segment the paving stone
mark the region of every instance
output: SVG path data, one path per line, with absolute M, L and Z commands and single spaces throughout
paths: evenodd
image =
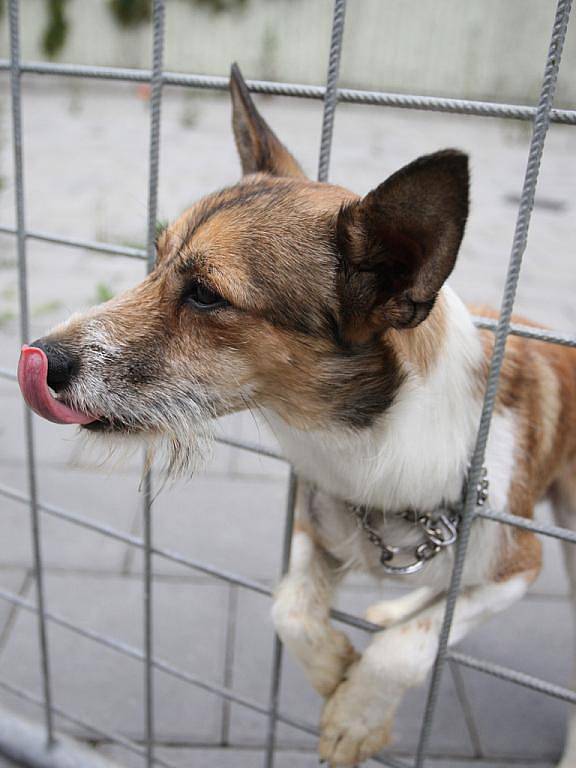
M 283 462 L 246 451 L 235 451 L 231 467 L 231 472 L 244 476 L 258 476 L 287 478 L 288 472 L 288 466 Z M 265 447 L 280 453 L 282 453 L 270 429 L 260 415 L 246 412 L 237 415 L 237 439 L 245 440 Z
M 0 755 L 0 768 L 19 768 L 17 764 L 11 761 L 9 761 Z
M 42 501 L 101 524 L 107 525 L 125 532 L 130 532 L 133 520 L 142 504 L 133 477 L 112 474 L 105 478 L 94 473 L 66 470 L 57 470 L 40 465 L 38 472 L 39 497 Z M 121 570 L 128 545 L 44 513 L 41 518 L 43 556 L 46 567 L 96 570 Z M 0 508 L 0 519 L 2 523 L 2 536 L 0 540 L 0 563 L 28 567 L 31 563 L 30 515 L 27 505 L 15 501 L 3 499 Z M 27 494 L 26 470 L 0 464 L 0 481 Z
M 268 702 L 270 688 L 273 632 L 269 616 L 270 600 L 252 593 L 242 593 L 239 598 L 234 673 L 234 689 L 263 703 Z M 432 745 L 434 751 L 450 754 L 471 754 L 471 745 L 451 678 L 446 675 L 441 692 L 441 702 Z M 319 722 L 322 700 L 311 688 L 300 668 L 289 655 L 285 654 L 282 671 L 282 686 L 280 700 L 280 711 L 316 726 Z M 426 688 L 409 693 L 399 712 L 395 729 L 394 749 L 412 750 L 417 742 L 425 699 Z M 255 744 L 262 743 L 266 732 L 266 717 L 234 705 L 232 711 L 231 739 L 233 743 Z M 281 723 L 278 726 L 278 744 L 291 747 L 315 746 L 316 739 Z M 343 591 L 339 604 L 345 610 L 352 611 L 358 604 L 357 590 L 353 592 Z M 357 630 L 345 628 L 358 649 L 365 648 L 369 638 Z M 377 599 L 378 594 L 374 591 L 370 599 L 363 596 L 366 604 Z
M 563 686 L 569 686 L 574 643 L 571 611 L 567 601 L 534 598 L 526 600 L 487 622 L 464 641 L 459 649 L 474 656 L 491 661 Z M 475 715 L 483 746 L 487 754 L 523 756 L 527 758 L 557 759 L 561 751 L 564 738 L 564 726 L 568 705 L 558 700 L 482 673 L 462 668 L 462 673 Z
M 543 548 L 543 566 L 540 574 L 530 590 L 530 594 L 541 595 L 560 595 L 564 596 L 569 594 L 569 585 L 563 557 L 563 546 L 561 542 L 549 536 L 540 536 Z M 539 522 L 555 524 L 549 504 L 542 504 L 537 507 L 535 519 Z
M 143 731 L 143 664 L 51 623 L 49 632 L 56 701 L 69 712 L 108 729 L 141 739 Z M 227 590 L 217 585 L 185 585 L 157 582 L 154 587 L 155 609 L 155 654 L 187 672 L 221 682 L 227 602 Z M 130 578 L 81 576 L 74 578 L 50 574 L 47 580 L 47 602 L 51 610 L 87 628 L 137 648 L 142 648 L 142 586 L 139 580 Z M 158 730 L 168 740 L 193 739 L 210 743 L 219 735 L 221 704 L 215 696 L 158 671 L 155 675 L 155 693 L 158 704 L 156 721 Z M 0 676 L 14 684 L 30 690 L 38 690 L 38 682 L 35 621 L 29 614 L 20 613 L 0 658 Z M 30 707 L 22 706 L 17 709 L 29 713 Z M 82 730 L 74 726 L 69 730 L 83 734 Z
M 4 590 L 13 594 L 18 594 L 25 584 L 26 578 L 26 572 L 22 569 L 10 569 L 0 568 L 0 589 Z M 4 600 L 0 599 L 0 638 L 2 638 L 6 625 L 8 619 L 12 609 L 12 605 Z
M 265 753 L 261 750 L 247 749 L 239 749 L 232 747 L 224 749 L 159 748 L 157 753 L 159 757 L 180 768 L 262 768 L 264 764 Z M 278 750 L 275 755 L 275 768 L 318 768 L 318 758 L 316 754 L 297 751 Z M 118 747 L 103 747 L 99 750 L 104 754 L 119 760 L 124 768 L 145 768 L 141 758 Z M 370 761 L 365 765 L 377 765 Z
M 155 546 L 171 549 L 223 569 L 261 580 L 275 580 L 278 575 L 285 514 L 286 482 L 273 479 L 263 482 L 240 478 L 223 478 L 198 476 L 186 483 L 179 484 L 159 495 L 154 506 Z M 155 560 L 155 572 L 181 576 L 192 572 L 157 556 Z M 141 565 L 141 554 L 136 554 L 134 567 L 137 572 Z
M 36 119 L 25 121 L 26 163 L 36 171 L 27 178 L 28 225 L 65 234 L 134 244 L 142 242 L 148 123 L 131 86 L 87 85 L 80 112 L 70 113 L 68 90 L 26 81 L 26 94 Z M 331 179 L 363 193 L 413 157 L 448 145 L 472 150 L 472 211 L 463 250 L 451 282 L 467 301 L 498 304 L 518 206 L 511 200 L 519 191 L 527 155 L 528 127 L 517 123 L 395 110 L 375 110 L 341 104 L 336 122 Z M 285 469 L 277 462 L 220 447 L 205 476 L 163 491 L 155 506 L 156 543 L 255 578 L 276 581 L 284 518 Z M 549 134 L 516 309 L 537 320 L 559 329 L 574 330 L 576 277 L 570 257 L 574 215 L 574 175 L 566 172 L 566 158 L 575 156 L 576 132 L 554 125 Z M 72 573 L 49 578 L 49 602 L 85 621 L 138 644 L 141 621 L 138 580 L 112 578 L 109 573 L 127 564 L 124 546 L 43 516 L 46 558 L 50 568 L 99 569 L 101 581 Z M 525 602 L 473 633 L 461 648 L 565 684 L 570 640 L 558 543 L 545 538 L 545 569 Z M 230 134 L 228 101 L 209 98 L 202 101 L 193 135 L 181 122 L 182 101 L 168 88 L 163 108 L 161 217 L 173 217 L 200 195 L 232 181 L 238 167 Z M 141 667 L 51 626 L 58 702 L 141 736 Z M 158 649 L 171 660 L 209 676 L 221 676 L 227 588 L 182 582 L 192 573 L 155 557 L 155 571 L 172 579 L 155 585 Z M 461 670 L 485 745 L 492 755 L 514 755 L 521 765 L 536 757 L 554 758 L 560 753 L 565 706 L 543 696 L 468 670 Z M 93 470 L 77 474 L 66 468 L 75 447 L 74 430 L 35 420 L 41 491 L 49 499 L 128 531 L 139 519 L 139 460 L 129 462 L 122 478 Z M 56 321 L 93 302 L 99 281 L 118 291 L 140 279 L 142 264 L 29 242 L 32 336 L 39 336 Z M 272 643 L 268 599 L 240 592 L 233 685 L 246 695 L 267 702 Z M 220 736 L 221 702 L 157 674 L 159 730 L 186 743 L 216 741 Z M 265 113 L 309 169 L 315 169 L 321 104 L 267 99 Z M 0 481 L 24 487 L 24 448 L 20 397 L 13 383 L 0 381 Z M 31 618 L 20 614 L 0 665 L 0 676 L 6 670 L 38 690 L 36 630 Z M 29 566 L 29 525 L 26 507 L 1 500 L 0 565 Z M 435 731 L 435 749 L 470 754 L 450 676 L 446 674 Z M 262 765 L 262 752 L 247 749 L 170 751 L 173 761 L 193 768 Z M 285 659 L 282 704 L 296 715 L 317 723 L 320 702 L 294 663 Z M 399 591 L 354 574 L 339 603 L 360 613 L 368 602 Z M 246 746 L 263 744 L 264 719 L 233 705 L 231 737 Z M 411 695 L 399 716 L 397 747 L 411 750 L 418 732 L 424 689 Z M 16 321 L 0 327 L 0 365 L 14 370 L 20 349 Z M 227 419 L 222 428 L 238 438 L 268 441 L 269 437 L 246 414 Z M 278 766 L 317 765 L 315 753 L 280 752 Z M 315 740 L 279 725 L 279 745 L 312 747 Z M 11 226 L 13 207 L 10 183 L 0 194 L 0 219 Z M 194 136 L 193 173 L 182 173 L 182 150 Z M 16 269 L 2 269 L 0 280 L 8 289 L 16 287 Z M 558 199 L 565 207 L 556 213 L 538 206 L 539 199 Z M 429 764 L 457 768 L 470 763 L 443 757 Z M 10 146 L 5 141 L 0 148 L 2 168 L 11 168 Z M 14 258 L 14 241 L 2 237 L 3 255 Z M 75 150 L 78 163 L 62 165 L 61 156 Z M 500 768 L 507 761 L 495 759 L 482 764 Z M 0 690 L 0 697 L 22 707 Z

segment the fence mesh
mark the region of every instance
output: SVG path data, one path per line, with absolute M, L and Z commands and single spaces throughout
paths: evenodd
M 43 708 L 47 749 L 58 739 L 54 726 L 54 715 L 140 755 L 148 768 L 159 765 L 171 768 L 171 763 L 155 755 L 154 672 L 158 670 L 187 684 L 209 692 L 267 718 L 266 768 L 274 766 L 277 724 L 282 723 L 316 736 L 317 727 L 280 709 L 282 645 L 277 637 L 274 642 L 270 695 L 265 703 L 243 696 L 228 687 L 177 668 L 153 652 L 153 557 L 161 558 L 235 586 L 270 597 L 272 592 L 265 584 L 154 544 L 152 533 L 152 481 L 149 472 L 145 477 L 143 499 L 144 528 L 142 538 L 38 499 L 35 450 L 31 411 L 25 410 L 28 493 L 0 484 L 0 495 L 30 508 L 36 599 L 34 603 L 1 588 L 0 599 L 38 617 L 42 697 L 0 678 L 0 688 Z M 9 73 L 11 86 L 16 217 L 16 227 L 0 226 L 1 233 L 15 236 L 17 242 L 21 343 L 29 342 L 29 314 L 27 264 L 27 240 L 35 240 L 145 261 L 148 270 L 153 267 L 160 157 L 161 106 L 163 85 L 202 89 L 227 90 L 228 78 L 163 71 L 165 0 L 153 1 L 153 56 L 150 70 L 142 70 L 21 61 L 19 0 L 9 0 L 10 60 L 0 60 L 0 70 Z M 47 75 L 151 83 L 147 244 L 145 249 L 73 238 L 26 228 L 23 156 L 21 85 L 23 75 Z M 323 100 L 324 104 L 318 172 L 320 182 L 328 179 L 335 113 L 338 102 L 344 102 L 532 121 L 532 136 L 498 322 L 476 316 L 476 326 L 495 332 L 495 341 L 474 454 L 471 461 L 468 489 L 476 488 L 481 473 L 507 337 L 512 334 L 549 343 L 576 347 L 575 335 L 510 322 L 530 223 L 541 158 L 550 122 L 576 126 L 576 110 L 554 109 L 553 100 L 571 8 L 571 0 L 558 0 L 540 95 L 537 107 L 338 88 L 338 80 L 347 0 L 335 0 L 326 87 L 261 81 L 247 81 L 251 92 Z M 42 517 L 53 517 L 105 537 L 120 541 L 144 553 L 144 645 L 142 649 L 93 630 L 52 611 L 46 606 L 42 552 Z M 145 745 L 80 718 L 54 703 L 47 627 L 50 622 L 126 657 L 143 662 Z M 457 685 L 460 666 L 470 668 L 576 705 L 574 691 L 508 668 L 448 649 L 448 642 L 465 559 L 470 528 L 476 516 L 576 544 L 575 532 L 514 516 L 502 510 L 476 509 L 472 490 L 467 495 L 437 656 L 429 688 L 415 759 L 411 763 L 388 756 L 374 757 L 373 762 L 397 768 L 421 768 L 425 763 L 437 705 L 439 686 L 448 660 Z M 290 470 L 281 572 L 285 572 L 289 562 L 297 478 Z M 256 443 L 219 437 L 230 446 L 284 462 L 282 456 Z M 332 610 L 333 620 L 371 633 L 379 629 L 365 620 L 342 611 Z M 13 372 L 0 368 L 0 377 L 15 382 Z

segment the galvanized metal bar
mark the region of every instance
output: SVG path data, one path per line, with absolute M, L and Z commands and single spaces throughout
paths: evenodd
M 571 0 L 558 0 L 550 44 L 545 67 L 543 82 L 535 119 L 513 242 L 500 313 L 476 443 L 470 467 L 460 535 L 456 549 L 454 565 L 442 629 L 440 633 L 438 651 L 431 679 L 417 752 L 415 768 L 423 767 L 432 729 L 442 674 L 446 660 L 450 633 L 461 582 L 470 532 L 476 506 L 476 489 L 480 480 L 493 410 L 495 405 L 500 375 L 522 261 L 526 245 L 543 149 L 550 122 L 550 117 L 564 42 L 571 8 Z
M 522 686 L 560 700 L 576 705 L 576 692 L 562 686 L 556 685 L 527 674 L 519 672 L 491 662 L 474 658 L 468 655 L 453 651 L 449 651 L 447 657 L 450 661 L 458 664 Z
M 227 612 L 224 657 L 223 683 L 225 688 L 229 689 L 233 686 L 235 657 L 236 633 L 238 614 L 238 587 L 235 585 L 229 585 L 228 591 Z M 229 700 L 223 699 L 222 703 L 220 733 L 220 745 L 224 747 L 229 746 L 230 740 L 231 704 Z
M 464 718 L 469 737 L 474 751 L 474 758 L 483 758 L 483 751 L 481 741 L 472 706 L 469 699 L 460 668 L 448 658 L 449 666 L 457 696 Z
M 122 256 L 142 260 L 147 260 L 147 250 L 113 244 L 68 237 L 38 230 L 26 230 L 25 235 L 26 239 L 46 242 L 76 248 L 90 250 L 112 256 Z M 515 323 L 510 324 L 510 334 L 547 343 L 552 343 L 565 346 L 576 347 L 576 336 L 568 332 L 558 331 Z M 495 332 L 497 328 L 497 320 L 480 316 L 473 316 L 473 320 L 476 327 Z M 0 224 L 0 234 L 17 235 L 17 229 Z M 258 448 L 258 451 L 273 458 L 281 458 L 276 452 L 263 448 Z M 246 442 L 229 440 L 230 445 L 237 447 L 246 448 Z
M 542 523 L 505 512 L 497 512 L 489 508 L 479 508 L 474 515 L 478 517 L 491 520 L 547 536 L 576 544 L 576 532 L 554 525 Z
M 269 708 L 250 698 L 242 696 L 220 684 L 205 679 L 177 668 L 165 660 L 153 658 L 152 663 L 155 668 L 172 677 L 213 694 L 265 716 L 271 717 L 272 712 Z M 120 654 L 138 661 L 144 661 L 145 657 L 143 651 L 129 644 L 107 636 L 86 627 L 81 626 L 53 612 L 49 612 L 46 617 L 53 623 Z M 318 729 L 313 725 L 291 715 L 275 710 L 275 719 L 299 730 L 314 735 L 318 735 Z M 24 598 L 0 588 L 0 599 L 17 606 L 28 613 L 36 613 L 36 607 Z M 405 768 L 402 763 L 388 759 L 376 759 L 377 763 L 394 766 L 392 768 Z M 157 763 L 159 758 L 154 758 Z
M 488 117 L 532 121 L 536 114 L 536 108 L 529 106 L 408 94 L 341 88 L 338 92 L 338 102 L 417 110 L 432 111 L 481 117 Z M 27 61 L 22 63 L 22 72 L 28 74 L 62 76 L 125 82 L 150 82 L 150 70 L 140 69 Z M 248 79 L 247 86 L 254 93 L 323 100 L 325 93 L 325 86 L 274 82 Z M 162 82 L 166 85 L 225 91 L 229 86 L 228 77 L 187 74 L 165 71 Z M 550 122 L 572 125 L 576 125 L 576 110 L 552 109 L 550 113 Z M 0 59 L 0 72 L 10 70 L 8 60 Z
M 334 0 L 334 6 L 331 39 L 324 103 L 318 171 L 318 181 L 325 183 L 328 179 L 328 175 L 333 135 L 334 121 L 338 95 L 338 81 L 342 48 L 346 7 L 346 0 Z
M 253 453 L 268 458 L 287 463 L 287 459 L 277 452 L 266 447 L 250 441 L 227 437 L 219 436 L 215 437 L 216 442 Z
M 324 94 L 324 106 L 318 172 L 318 181 L 325 182 L 328 177 L 335 111 L 338 95 L 337 88 L 345 18 L 346 0 L 334 0 L 333 19 L 326 88 Z M 273 768 L 276 740 L 277 715 L 281 684 L 283 645 L 278 635 L 275 632 L 273 644 L 273 654 L 271 678 L 270 705 L 271 713 L 268 722 L 265 759 L 264 764 L 265 768 Z M 290 556 L 294 525 L 297 484 L 297 477 L 291 466 L 288 487 L 287 510 L 284 535 L 281 570 L 282 576 L 286 574 L 289 568 Z
M 15 761 L 20 766 L 24 765 L 28 768 L 120 768 L 119 764 L 109 760 L 84 746 L 76 740 L 65 736 L 59 736 L 58 742 L 51 750 L 46 749 L 44 729 L 36 724 L 18 717 L 4 708 L 0 708 L 0 761 L 7 766 L 1 758 Z M 35 696 L 15 686 L 0 680 L 0 687 L 14 695 L 31 703 L 42 706 L 42 700 Z M 137 746 L 131 744 L 121 744 L 137 754 L 143 753 Z M 101 733 L 94 727 L 86 726 L 94 734 L 100 737 L 108 738 L 108 734 Z
M 576 703 L 576 693 L 568 689 L 494 663 L 482 660 L 463 654 L 451 651 L 446 656 L 450 661 L 532 689 L 571 703 Z M 208 691 L 263 715 L 270 715 L 270 710 L 256 701 L 239 695 L 225 687 L 178 669 L 162 659 L 154 658 L 152 662 L 156 668 L 177 679 Z M 83 637 L 133 659 L 143 661 L 145 656 L 142 651 L 128 644 L 82 626 L 50 611 L 47 615 L 48 620 Z M 30 613 L 37 613 L 36 607 L 25 599 L 0 588 L 0 598 Z M 284 713 L 278 712 L 277 719 L 295 728 L 315 735 L 318 731 L 314 726 Z M 118 736 L 106 733 L 107 738 L 121 743 L 128 748 L 130 743 Z M 401 763 L 387 759 L 382 764 L 401 765 Z M 78 720 L 83 727 L 94 728 L 90 724 Z M 0 686 L 5 684 L 0 680 Z M 143 754 L 145 750 L 138 750 Z M 54 711 L 59 712 L 56 707 Z
M 114 256 L 115 255 L 144 260 L 146 259 L 146 250 L 131 247 L 63 236 L 39 230 L 32 230 L 28 229 L 25 233 L 26 239 L 40 241 L 77 248 L 90 250 Z M 0 234 L 11 235 L 16 235 L 18 230 L 4 225 L 0 225 Z
M 276 729 L 278 717 L 278 709 L 281 681 L 283 645 L 279 637 L 275 632 L 274 636 L 269 705 L 269 714 L 266 741 L 266 748 L 264 764 L 265 768 L 273 768 L 274 764 L 276 737 Z M 293 469 L 291 468 L 288 484 L 285 525 L 284 529 L 281 566 L 281 576 L 287 573 L 289 566 L 294 523 L 296 495 L 297 491 L 297 478 Z
M 143 520 L 143 617 L 144 643 L 144 709 L 146 756 L 146 768 L 152 768 L 154 763 L 154 680 L 152 659 L 153 655 L 153 594 L 152 531 L 152 483 L 151 470 L 147 468 L 143 480 L 143 502 L 142 506 Z
M 152 554 L 208 576 L 213 577 L 269 597 L 273 595 L 273 590 L 265 584 L 225 570 L 186 556 L 176 551 L 164 548 L 152 547 Z M 136 536 L 118 530 L 110 526 L 62 509 L 56 506 L 40 502 L 39 509 L 46 514 L 119 541 L 140 549 L 144 549 L 144 541 Z M 330 612 L 333 619 L 367 632 L 381 631 L 380 627 L 363 619 L 341 611 L 334 609 Z M 20 503 L 29 503 L 29 498 L 24 494 L 16 489 L 0 484 L 0 495 Z
M 516 323 L 511 323 L 509 329 L 509 335 L 513 335 L 542 342 L 571 347 L 576 347 L 576 336 L 566 332 L 550 330 L 543 328 Z M 491 319 L 478 316 L 473 316 L 473 320 L 476 327 L 496 332 L 498 324 L 496 320 Z
M 149 456 L 145 453 L 144 459 L 143 500 L 143 532 L 144 554 L 143 564 L 144 630 L 144 667 L 146 767 L 153 768 L 155 760 L 154 684 L 153 661 L 153 642 L 154 632 L 153 609 L 153 531 L 152 508 L 152 470 Z M 150 104 L 150 129 L 148 197 L 147 246 L 147 273 L 154 269 L 155 259 L 160 150 L 161 110 L 163 80 L 162 79 L 165 13 L 164 0 L 154 0 L 152 24 L 153 30 L 153 43 Z
M 174 678 L 219 696 L 264 715 L 269 715 L 269 709 L 256 701 L 238 694 L 217 683 L 205 679 L 177 668 L 165 660 L 153 657 L 152 662 L 153 667 Z M 145 662 L 145 652 L 134 646 L 73 622 L 52 611 L 46 615 L 49 621 L 74 633 L 122 655 L 137 661 Z M 0 599 L 12 604 L 29 613 L 36 613 L 36 607 L 28 601 L 19 596 L 0 588 Z
M 20 317 L 20 335 L 22 344 L 30 342 L 29 323 L 28 279 L 25 231 L 25 210 L 21 82 L 19 0 L 9 0 L 10 59 L 14 171 L 15 201 L 17 232 L 18 278 Z M 45 594 L 41 534 L 41 525 L 38 502 L 35 449 L 32 413 L 28 407 L 24 405 L 24 422 L 27 463 L 27 477 L 31 521 L 33 560 L 36 596 L 38 607 L 38 631 L 47 746 L 51 746 L 54 741 L 54 731 L 52 709 L 52 692 L 49 651 L 45 613 Z
M 85 748 L 69 737 L 59 735 L 58 741 L 48 750 L 42 744 L 33 726 L 26 726 L 18 719 L 3 710 L 0 714 L 0 745 L 4 743 L 8 756 L 21 761 L 28 768 L 120 768 L 117 763 L 109 761 L 92 750 Z M 140 756 L 144 756 L 144 749 L 122 735 L 94 725 L 54 704 L 53 711 L 59 717 L 77 726 L 84 728 L 98 737 L 119 745 Z M 0 688 L 5 690 L 25 701 L 42 706 L 42 700 L 33 693 L 0 678 Z M 157 764 L 167 768 L 179 768 L 172 763 L 158 759 Z

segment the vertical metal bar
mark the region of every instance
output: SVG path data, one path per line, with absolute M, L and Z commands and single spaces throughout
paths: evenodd
M 161 116 L 163 52 L 164 44 L 164 19 L 165 13 L 164 0 L 154 0 L 153 9 L 153 53 L 150 101 L 150 135 L 149 160 L 147 250 L 147 272 L 154 268 L 158 195 Z M 143 486 L 144 590 L 145 715 L 146 767 L 151 768 L 154 763 L 155 741 L 154 706 L 153 643 L 153 563 L 152 558 L 153 536 L 152 505 L 152 483 L 151 468 L 146 468 Z M 149 464 L 145 456 L 145 465 Z
M 153 655 L 153 578 L 152 545 L 153 532 L 152 519 L 152 489 L 151 472 L 149 468 L 145 474 L 143 485 L 143 506 L 144 580 L 143 588 L 144 604 L 144 655 L 145 677 L 144 681 L 145 691 L 144 711 L 145 723 L 146 768 L 152 768 L 154 761 L 155 730 L 154 723 L 154 690 Z
M 322 182 L 327 181 L 328 175 L 333 134 L 334 118 L 338 94 L 337 89 L 345 18 L 346 0 L 334 0 L 334 8 L 324 108 L 318 171 L 318 180 Z M 268 727 L 264 768 L 273 768 L 277 725 L 277 714 L 281 683 L 281 675 L 283 647 L 279 637 L 275 634 L 274 639 Z M 297 486 L 297 477 L 291 467 L 289 479 L 286 521 L 285 525 L 282 560 L 282 576 L 288 571 L 294 522 L 294 514 Z
M 324 108 L 318 171 L 318 180 L 323 182 L 327 181 L 333 134 L 334 118 L 337 100 L 337 88 L 345 18 L 346 0 L 334 0 L 334 7 L 326 91 L 324 99 Z M 264 768 L 273 768 L 277 725 L 277 713 L 280 693 L 283 647 L 279 637 L 275 634 L 274 639 L 268 727 Z M 289 479 L 286 521 L 285 525 L 282 560 L 282 576 L 288 571 L 294 522 L 294 515 L 297 486 L 297 477 L 291 467 Z
M 334 123 L 334 118 L 338 95 L 337 91 L 345 18 L 346 0 L 334 0 L 334 7 L 330 49 L 325 96 L 318 171 L 318 180 L 325 183 L 328 178 Z
M 544 145 L 549 125 L 558 74 L 571 8 L 571 0 L 559 0 L 556 9 L 555 18 L 532 135 L 501 308 L 476 442 L 470 468 L 460 537 L 458 543 L 442 629 L 440 635 L 438 652 L 432 675 L 417 752 L 415 768 L 422 768 L 431 734 L 441 678 L 446 659 L 450 632 L 460 585 L 473 515 L 476 507 L 476 490 L 481 474 L 489 431 L 498 388 L 499 380 L 523 256 L 526 246 L 535 193 Z
M 19 17 L 19 0 L 9 0 L 9 15 L 11 68 L 11 88 L 16 212 L 20 321 L 20 332 L 22 344 L 29 342 L 29 315 L 24 193 L 23 150 L 21 95 L 20 42 Z M 45 725 L 48 746 L 52 746 L 54 739 L 51 678 L 45 609 L 45 593 L 41 538 L 41 524 L 38 506 L 35 450 L 32 412 L 25 406 L 24 420 L 27 458 L 27 478 L 29 491 L 36 597 L 38 612 L 38 623 Z
M 449 668 L 452 675 L 457 696 L 465 720 L 466 726 L 474 752 L 473 756 L 479 760 L 484 756 L 480 737 L 473 712 L 464 682 L 461 671 L 457 664 L 453 663 L 449 663 Z
M 275 633 L 274 637 L 270 695 L 269 704 L 269 712 L 265 759 L 264 764 L 265 768 L 273 768 L 276 738 L 277 720 L 277 715 L 281 682 L 281 673 L 283 650 L 283 646 L 279 637 Z M 291 467 L 288 483 L 288 490 L 286 506 L 286 515 L 283 544 L 281 570 L 282 576 L 288 571 L 294 523 L 294 517 L 297 487 L 297 476 Z
M 155 258 L 158 194 L 160 149 L 161 107 L 163 78 L 162 74 L 164 45 L 165 11 L 165 5 L 164 0 L 154 0 L 153 11 L 153 56 L 151 80 L 150 109 L 149 181 L 148 186 L 148 209 L 147 254 L 147 268 L 149 273 L 153 268 L 155 263 Z
M 225 649 L 225 657 L 223 681 L 224 688 L 232 689 L 233 685 L 233 678 L 235 655 L 236 631 L 238 608 L 238 587 L 235 585 L 230 585 L 228 591 L 227 619 Z M 231 703 L 229 699 L 223 698 L 222 703 L 220 744 L 223 748 L 229 746 L 230 738 Z

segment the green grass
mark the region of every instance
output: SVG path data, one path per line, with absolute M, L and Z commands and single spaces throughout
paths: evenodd
M 52 314 L 61 308 L 63 305 L 62 301 L 55 299 L 56 300 L 51 300 L 35 306 L 33 307 L 32 312 L 33 317 L 40 317 Z
M 0 312 L 0 329 L 6 326 L 16 318 L 16 313 L 11 310 L 4 310 Z
M 100 282 L 96 285 L 95 296 L 94 300 L 91 303 L 97 304 L 106 302 L 113 298 L 115 294 L 113 290 L 104 282 Z

